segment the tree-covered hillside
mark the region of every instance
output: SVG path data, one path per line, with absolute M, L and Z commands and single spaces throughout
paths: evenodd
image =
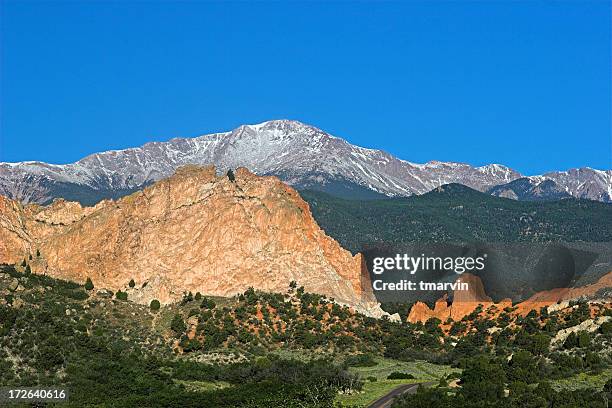
M 461 320 L 442 322 L 434 318 L 423 324 L 369 318 L 293 284 L 282 295 L 249 290 L 234 298 L 214 298 L 186 293 L 181 303 L 143 306 L 130 301 L 125 292 L 116 293 L 59 280 L 10 266 L 0 266 L 0 384 L 11 386 L 63 387 L 69 390 L 70 402 L 57 406 L 80 407 L 294 407 L 333 408 L 362 406 L 401 384 L 427 381 L 441 384 L 435 391 L 423 392 L 397 406 L 433 406 L 464 407 L 503 406 L 549 407 L 562 401 L 561 407 L 604 407 L 603 401 L 610 396 L 612 369 L 612 325 L 610 304 L 577 302 L 568 307 L 535 311 L 524 317 L 516 315 L 511 307 L 503 311 L 479 308 Z M 487 400 L 474 398 L 477 389 L 485 391 Z M 540 405 L 520 405 L 533 399 Z
M 320 226 L 346 248 L 357 253 L 366 245 L 415 242 L 569 242 L 577 241 L 596 242 L 612 242 L 612 205 L 588 200 L 567 199 L 551 202 L 525 202 L 491 196 L 458 184 L 449 184 L 423 195 L 406 198 L 375 200 L 345 200 L 316 191 L 301 191 L 301 195 L 310 205 L 313 214 Z

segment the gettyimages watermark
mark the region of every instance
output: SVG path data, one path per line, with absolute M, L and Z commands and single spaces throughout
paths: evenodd
M 385 257 L 377 257 L 373 258 L 372 274 L 379 275 L 391 271 L 398 271 L 414 275 L 419 272 L 438 271 L 450 272 L 460 275 L 466 272 L 470 272 L 481 271 L 485 269 L 485 262 L 488 256 L 486 253 L 476 257 L 470 256 L 447 257 L 437 256 L 428 256 L 423 253 L 418 256 L 414 256 L 404 253 L 393 256 Z M 469 283 L 458 280 L 454 282 L 415 281 L 404 279 L 397 282 L 385 282 L 379 278 L 372 281 L 373 289 L 378 291 L 383 290 L 425 291 L 430 290 L 436 291 L 457 290 L 469 290 Z
M 555 297 L 555 288 L 567 288 L 592 284 L 609 272 L 612 262 L 612 244 L 591 242 L 535 243 L 475 243 L 378 243 L 362 248 L 373 291 L 379 302 L 397 302 L 408 303 L 417 301 L 434 302 L 446 295 L 450 302 L 454 296 L 466 291 L 498 301 L 505 299 L 521 301 L 535 294 L 546 297 L 548 290 Z M 460 299 L 473 298 L 469 296 Z

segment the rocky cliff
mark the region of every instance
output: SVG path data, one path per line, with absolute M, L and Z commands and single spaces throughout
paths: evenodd
M 466 273 L 460 276 L 456 281 L 468 283 L 470 289 L 466 291 L 457 290 L 453 292 L 453 302 L 448 301 L 447 295 L 436 301 L 433 310 L 424 302 L 417 301 L 411 308 L 407 320 L 411 322 L 425 322 L 431 318 L 437 318 L 444 322 L 450 318 L 456 322 L 471 313 L 481 304 L 483 311 L 488 311 L 494 314 L 498 313 L 511 306 L 515 314 L 526 315 L 532 310 L 538 311 L 543 307 L 550 307 L 579 298 L 589 299 L 596 298 L 609 299 L 609 294 L 605 294 L 612 288 L 612 272 L 610 272 L 592 284 L 579 287 L 559 288 L 538 292 L 528 299 L 513 306 L 511 299 L 504 299 L 496 303 L 486 294 L 481 279 L 476 276 Z
M 210 295 L 229 296 L 243 291 L 250 286 L 267 291 L 285 291 L 290 281 L 295 281 L 309 292 L 324 294 L 369 315 L 379 316 L 383 313 L 374 298 L 365 264 L 360 254 L 353 256 L 319 228 L 312 216 L 308 206 L 295 191 L 275 177 L 259 177 L 242 168 L 237 169 L 234 181 L 224 175 L 217 176 L 214 167 L 187 166 L 179 169 L 174 175 L 117 201 L 105 200 L 92 207 L 84 207 L 74 202 L 56 201 L 49 206 L 25 205 L 0 196 L 0 263 L 19 263 L 26 259 L 35 273 L 46 273 L 55 277 L 82 282 L 89 276 L 97 287 L 129 291 L 130 299 L 145 303 L 155 298 L 165 303 L 179 299 L 186 290 Z M 129 290 L 128 283 L 132 278 L 137 286 Z

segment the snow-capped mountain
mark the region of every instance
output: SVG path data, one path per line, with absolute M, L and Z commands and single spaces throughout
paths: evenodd
M 358 147 L 314 127 L 296 121 L 274 120 L 255 125 L 244 125 L 230 132 L 211 134 L 193 138 L 178 138 L 165 142 L 152 142 L 136 148 L 109 151 L 90 155 L 73 164 L 57 165 L 38 162 L 0 163 L 0 194 L 26 202 L 44 203 L 59 197 L 91 204 L 101 199 L 118 197 L 173 173 L 177 167 L 187 164 L 215 164 L 220 171 L 243 166 L 260 175 L 275 175 L 297 188 L 312 188 L 346 196 L 360 197 L 381 195 L 392 196 L 405 196 L 424 193 L 444 184 L 459 183 L 483 191 L 502 184 L 506 184 L 524 176 L 510 168 L 496 164 L 474 167 L 467 164 L 434 161 L 423 164 L 412 163 L 397 158 L 383 151 Z M 604 172 L 588 168 L 536 176 L 552 180 L 573 196 L 609 201 L 612 193 L 612 171 Z
M 587 168 L 572 169 L 567 171 L 547 173 L 541 176 L 535 176 L 520 178 L 505 184 L 499 185 L 486 191 L 492 195 L 520 200 L 541 201 L 555 200 L 572 197 L 583 198 L 605 202 L 612 202 L 612 170 L 603 171 L 585 167 Z

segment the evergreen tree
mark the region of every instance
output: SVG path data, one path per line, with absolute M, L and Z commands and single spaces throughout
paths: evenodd
M 185 323 L 183 319 L 180 314 L 176 314 L 173 318 L 171 322 L 170 328 L 179 336 L 186 331 L 187 328 Z
M 91 279 L 88 277 L 85 284 L 85 289 L 89 291 L 93 290 L 94 289 L 94 285 Z
M 130 288 L 134 288 L 135 286 L 135 282 L 132 278 L 129 282 L 129 284 L 128 284 Z

